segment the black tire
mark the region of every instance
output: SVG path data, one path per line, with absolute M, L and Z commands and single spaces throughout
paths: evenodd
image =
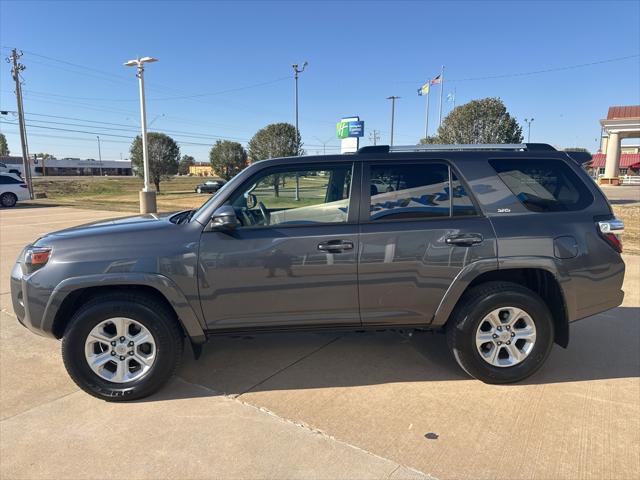
M 518 382 L 532 375 L 543 365 L 551 350 L 554 340 L 553 320 L 550 311 L 541 297 L 531 290 L 515 283 L 507 282 L 488 282 L 474 287 L 461 298 L 446 326 L 448 345 L 460 367 L 473 377 L 490 384 L 501 384 Z M 536 331 L 536 338 L 533 347 L 527 357 L 519 363 L 508 367 L 494 366 L 483 359 L 476 346 L 476 333 L 485 316 L 494 310 L 505 306 L 512 306 L 525 310 L 533 321 Z
M 17 202 L 17 197 L 14 193 L 8 192 L 6 192 L 1 195 L 0 196 L 0 204 L 4 207 L 10 208 L 15 206 Z
M 125 401 L 143 398 L 160 389 L 175 373 L 181 360 L 183 349 L 183 334 L 174 313 L 163 304 L 147 296 L 137 294 L 115 293 L 94 298 L 82 306 L 73 316 L 65 332 L 62 342 L 62 354 L 65 367 L 69 375 L 80 388 L 91 395 L 107 401 Z M 85 341 L 92 329 L 100 322 L 113 317 L 125 317 L 133 319 L 146 327 L 153 336 L 156 344 L 156 358 L 150 369 L 140 378 L 124 383 L 116 383 L 103 379 L 91 369 L 85 357 Z

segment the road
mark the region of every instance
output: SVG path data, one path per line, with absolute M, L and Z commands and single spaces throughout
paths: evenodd
M 627 254 L 626 302 L 618 308 L 573 325 L 569 349 L 555 347 L 545 367 L 526 382 L 508 386 L 490 386 L 464 376 L 448 353 L 442 336 L 433 334 L 406 335 L 390 332 L 358 334 L 287 334 L 213 339 L 206 347 L 202 358 L 196 363 L 186 352 L 178 377 L 157 394 L 144 401 L 112 405 L 83 394 L 68 378 L 60 360 L 59 343 L 33 335 L 17 324 L 10 305 L 8 280 L 11 266 L 23 245 L 48 231 L 113 216 L 113 212 L 56 207 L 0 210 L 0 302 L 1 306 L 0 381 L 0 478 L 9 478 L 207 478 L 427 478 L 454 479 L 477 478 L 615 478 L 640 478 L 640 257 Z

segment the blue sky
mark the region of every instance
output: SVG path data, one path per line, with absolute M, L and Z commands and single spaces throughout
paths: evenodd
M 446 64 L 444 94 L 456 91 L 456 104 L 488 96 L 500 96 L 518 121 L 533 117 L 531 141 L 596 149 L 600 123 L 610 105 L 640 104 L 640 57 L 545 73 L 517 76 L 513 74 L 560 68 L 640 54 L 640 1 L 613 2 L 583 1 L 403 2 L 395 1 L 256 2 L 116 1 L 54 2 L 0 1 L 0 6 L 0 44 L 4 58 L 12 47 L 23 49 L 25 106 L 31 153 L 46 151 L 59 157 L 98 157 L 95 134 L 101 135 L 103 159 L 127 158 L 129 145 L 139 126 L 137 87 L 133 69 L 124 68 L 121 63 L 140 54 L 160 58 L 146 70 L 149 130 L 166 131 L 180 142 L 181 152 L 206 161 L 209 145 L 221 137 L 245 142 L 266 123 L 294 120 L 292 63 L 310 61 L 300 80 L 300 128 L 307 151 L 336 151 L 335 123 L 342 116 L 359 115 L 366 123 L 365 145 L 371 130 L 380 130 L 383 144 L 389 141 L 390 105 L 385 97 L 398 94 L 395 143 L 415 143 L 424 133 L 425 101 L 415 93 L 422 81 L 437 74 Z M 9 65 L 0 63 L 0 110 L 16 110 Z M 0 123 L 13 153 L 20 152 L 16 126 Z M 437 125 L 438 88 L 431 95 L 431 131 Z M 15 121 L 11 115 L 0 117 L 1 122 Z M 448 101 L 444 106 L 445 114 L 453 106 Z M 498 75 L 509 75 L 502 78 L 478 79 Z

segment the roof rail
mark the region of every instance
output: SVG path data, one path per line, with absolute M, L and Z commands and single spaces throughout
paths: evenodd
M 384 145 L 366 146 L 359 149 L 357 153 L 378 153 L 401 152 L 441 151 L 472 151 L 495 150 L 511 150 L 534 151 L 557 151 L 554 147 L 548 144 L 540 143 L 523 143 L 521 144 L 426 144 L 408 145 L 390 146 Z

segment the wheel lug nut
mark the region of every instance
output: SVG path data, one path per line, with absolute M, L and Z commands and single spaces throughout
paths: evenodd
M 510 326 L 508 324 L 506 327 L 507 330 L 510 330 Z
M 498 326 L 497 329 L 498 331 L 502 331 L 502 327 L 500 326 Z
M 492 336 L 494 339 L 498 337 L 498 335 L 497 334 L 493 334 Z
M 511 337 L 514 337 L 515 335 L 515 333 L 513 332 L 511 332 Z
M 125 341 L 125 337 L 123 336 L 121 336 L 120 339 L 121 342 L 124 342 Z
M 115 351 L 111 351 L 111 355 L 114 356 L 116 355 L 116 352 Z
M 116 345 L 116 342 L 115 341 L 111 341 L 111 345 L 114 346 Z
M 121 359 L 119 360 L 125 360 L 125 357 L 123 356 L 118 357 Z
M 511 344 L 511 341 L 507 341 L 506 344 L 509 345 Z
M 498 341 L 497 344 L 500 345 L 503 343 L 500 341 Z
M 132 356 L 133 354 L 134 356 L 134 352 L 133 351 L 129 351 L 128 354 Z

